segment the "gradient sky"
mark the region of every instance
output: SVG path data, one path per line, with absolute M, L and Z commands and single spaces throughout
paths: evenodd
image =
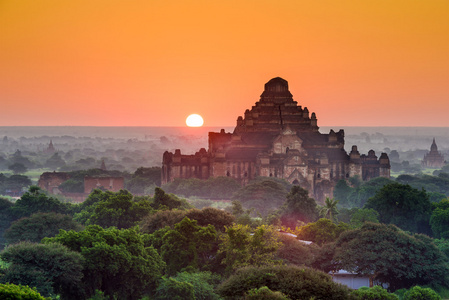
M 266 81 L 278 76 L 287 80 L 295 100 L 311 112 L 316 112 L 319 126 L 449 126 L 449 0 L 443 0 L 346 0 L 209 0 L 201 1 L 141 0 L 0 0 L 0 126 L 51 125 L 120 126 L 184 126 L 186 117 L 191 113 L 202 114 L 206 126 L 229 126 L 258 100 Z

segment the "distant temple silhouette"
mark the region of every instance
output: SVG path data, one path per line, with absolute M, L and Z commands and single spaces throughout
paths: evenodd
M 50 142 L 48 146 L 43 152 L 48 154 L 52 154 L 56 152 L 56 150 L 52 142 L 52 140 L 50 140 Z
M 233 133 L 226 133 L 223 128 L 220 132 L 209 132 L 209 150 L 202 148 L 193 155 L 182 155 L 180 149 L 176 149 L 174 153 L 166 151 L 163 155 L 162 168 L 162 184 L 172 181 L 176 178 L 193 178 L 206 179 L 210 177 L 226 176 L 234 178 L 243 184 L 258 176 L 281 178 L 307 189 L 312 197 L 321 202 L 327 197 L 332 197 L 334 187 L 337 181 L 357 175 L 364 180 L 380 176 L 389 178 L 390 174 L 390 162 L 386 153 L 382 153 L 379 160 L 372 149 L 365 155 L 360 155 L 355 145 L 348 155 L 344 149 L 344 130 L 336 132 L 330 130 L 329 134 L 321 134 L 318 129 L 316 113 L 309 114 L 307 107 L 298 106 L 288 88 L 288 81 L 278 77 L 267 82 L 259 100 L 252 108 L 245 111 L 244 117 L 239 116 Z
M 444 156 L 439 152 L 434 138 L 429 152 L 425 155 L 422 161 L 422 165 L 423 167 L 432 168 L 441 168 L 445 165 Z

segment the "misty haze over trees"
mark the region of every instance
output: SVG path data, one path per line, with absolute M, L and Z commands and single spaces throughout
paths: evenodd
M 0 293 L 39 293 L 46 297 L 68 299 L 308 299 L 418 299 L 440 299 L 449 297 L 449 164 L 437 169 L 422 168 L 421 161 L 435 138 L 439 151 L 449 160 L 449 132 L 444 128 L 346 128 L 346 149 L 356 143 L 361 151 L 388 152 L 392 166 L 392 178 L 375 178 L 364 183 L 358 176 L 339 181 L 335 187 L 333 197 L 319 204 L 301 187 L 277 178 L 258 177 L 243 187 L 232 178 L 178 179 L 161 187 L 160 167 L 163 151 L 181 148 L 184 153 L 192 153 L 201 146 L 207 148 L 207 132 L 216 128 L 152 128 L 48 127 L 40 128 L 0 127 L 0 202 Z M 71 177 L 60 184 L 59 191 L 70 193 L 83 193 L 84 177 L 101 175 L 125 177 L 124 190 L 113 192 L 101 187 L 92 191 L 82 203 L 74 203 L 70 198 L 51 194 L 35 185 L 41 173 L 54 171 L 67 173 Z M 381 286 L 352 290 L 331 280 L 341 269 L 370 279 Z M 37 291 L 29 291 L 24 285 L 34 287 Z

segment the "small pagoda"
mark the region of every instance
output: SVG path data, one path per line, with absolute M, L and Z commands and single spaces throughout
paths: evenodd
M 427 168 L 434 168 L 438 169 L 443 167 L 445 165 L 444 156 L 439 152 L 434 137 L 430 150 L 424 157 L 422 161 L 422 167 Z

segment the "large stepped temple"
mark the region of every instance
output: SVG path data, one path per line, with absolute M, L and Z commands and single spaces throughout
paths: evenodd
M 344 130 L 336 132 L 332 130 L 327 134 L 319 133 L 316 113 L 309 114 L 307 107 L 302 108 L 293 98 L 288 88 L 288 81 L 278 77 L 267 82 L 259 101 L 250 109 L 245 110 L 244 117 L 239 116 L 233 133 L 224 132 L 223 128 L 220 132 L 209 132 L 209 150 L 202 148 L 193 155 L 183 155 L 178 148 L 174 153 L 166 151 L 163 155 L 162 170 L 162 184 L 172 181 L 176 178 L 193 178 L 206 179 L 210 177 L 226 176 L 234 178 L 244 185 L 257 176 L 282 178 L 293 184 L 299 185 L 309 191 L 310 196 L 322 203 L 326 197 L 332 198 L 333 188 L 338 181 L 357 175 L 364 180 L 380 176 L 389 178 L 390 174 L 390 162 L 386 153 L 381 153 L 379 160 L 372 149 L 365 155 L 360 155 L 355 145 L 349 154 L 344 149 Z

